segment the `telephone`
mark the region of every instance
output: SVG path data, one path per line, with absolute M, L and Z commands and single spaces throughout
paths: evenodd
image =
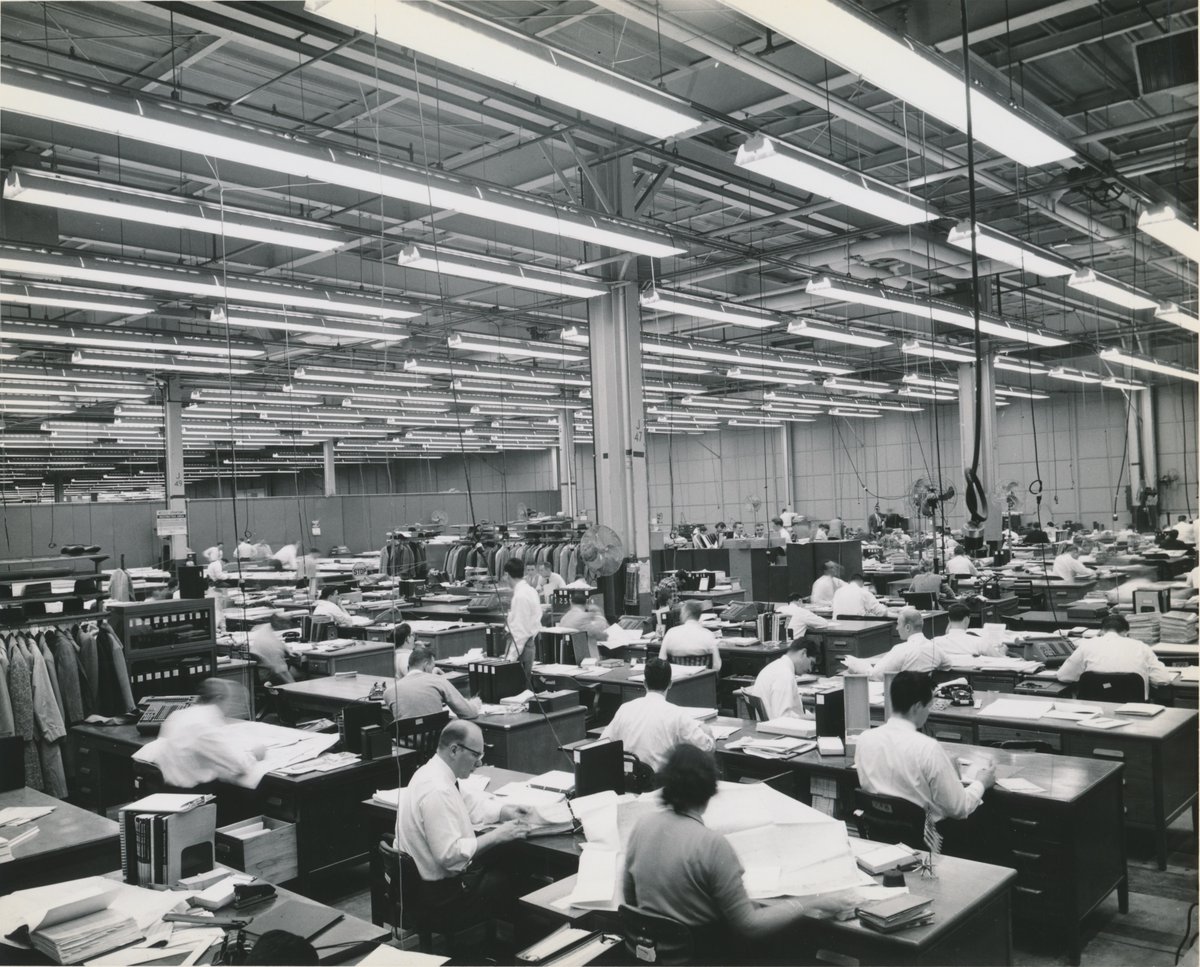
M 140 718 L 136 724 L 137 731 L 141 734 L 156 734 L 169 715 L 176 711 L 189 707 L 195 702 L 195 696 L 157 696 L 144 699 L 138 704 L 145 704 Z
M 636 631 L 644 631 L 646 619 L 644 617 L 636 615 L 625 615 L 618 619 L 618 626 L 625 630 Z
M 1024 660 L 1041 662 L 1048 668 L 1060 667 L 1074 651 L 1074 647 L 1070 641 L 1060 636 L 1052 636 L 1032 639 L 1026 638 L 1018 639 L 1009 651 Z
M 947 683 L 936 688 L 934 693 L 936 698 L 943 700 L 953 706 L 971 707 L 974 702 L 973 688 L 969 684 L 959 683 Z
M 741 602 L 730 604 L 720 614 L 720 621 L 735 623 L 755 621 L 758 615 L 757 606 L 751 602 Z

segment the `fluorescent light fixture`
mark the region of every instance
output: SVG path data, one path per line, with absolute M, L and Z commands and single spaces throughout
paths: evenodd
M 431 382 L 399 372 L 388 372 L 324 366 L 304 366 L 294 370 L 291 376 L 302 381 L 316 381 L 339 384 L 345 383 L 357 386 L 367 385 L 408 389 L 428 387 Z
M 105 400 L 109 399 L 124 400 L 150 397 L 153 391 L 148 388 L 106 388 L 98 386 L 90 387 L 85 385 L 22 383 L 9 379 L 7 373 L 1 374 L 5 379 L 4 383 L 0 383 L 0 398 L 7 395 L 48 396 L 79 398 L 90 400 Z M 120 412 L 122 407 L 117 407 L 116 412 Z
M 693 436 L 702 435 L 703 431 L 697 430 L 690 430 L 677 427 L 651 425 L 646 427 L 648 433 L 657 434 L 679 435 Z M 709 429 L 716 429 L 714 427 Z
M 93 180 L 15 167 L 4 181 L 3 194 L 4 199 L 67 210 L 73 212 L 140 222 L 167 228 L 187 230 L 319 252 L 329 252 L 349 242 L 352 236 L 321 223 L 277 215 L 264 215 L 246 209 L 135 189 Z
M 827 389 L 831 389 L 882 395 L 893 392 L 893 387 L 889 384 L 881 382 L 841 377 L 833 377 L 823 381 L 822 386 Z
M 805 0 L 801 3 L 781 3 L 776 0 L 722 0 L 725 4 L 891 94 L 964 133 L 968 124 L 962 72 L 940 55 L 903 36 L 895 34 L 874 18 L 839 0 Z M 974 138 L 1029 168 L 1073 158 L 1074 151 L 1033 121 L 1021 116 L 1015 106 L 1005 104 L 976 85 L 969 92 Z
M 0 319 L 0 334 L 5 340 L 43 344 L 97 347 L 103 349 L 128 350 L 242 358 L 256 358 L 265 355 L 264 350 L 245 342 L 226 343 L 221 341 L 118 328 L 94 328 L 65 326 L 55 323 L 14 321 Z
M 586 353 L 565 348 L 556 344 L 496 336 L 484 336 L 471 333 L 452 333 L 447 339 L 447 346 L 454 350 L 480 352 L 524 358 L 541 358 L 573 363 L 580 363 L 586 361 L 588 357 Z
M 400 267 L 417 269 L 476 281 L 493 283 L 565 297 L 588 299 L 607 294 L 609 286 L 579 274 L 567 273 L 520 264 L 515 262 L 437 248 L 426 250 L 416 245 L 406 246 L 397 259 Z
M 0 64 L 0 84 L 6 91 L 6 109 L 21 114 L 265 169 L 279 175 L 289 175 L 516 226 L 653 257 L 669 257 L 683 252 L 667 234 L 630 221 L 556 204 L 532 195 L 476 182 L 414 164 L 360 154 L 334 147 L 322 139 L 313 139 L 233 119 L 226 114 L 145 95 L 135 95 L 117 86 L 67 79 L 52 72 Z
M 791 374 L 772 373 L 738 367 L 727 369 L 726 374 L 728 379 L 774 384 L 801 386 L 808 386 L 815 385 L 815 380 L 808 378 Z
M 708 375 L 712 370 L 708 367 L 692 366 L 671 363 L 666 363 L 643 359 L 641 365 L 642 369 L 658 372 L 670 372 L 688 375 Z
M 839 408 L 834 408 L 829 410 L 829 416 L 838 416 L 846 418 L 877 419 L 882 418 L 882 414 L 878 412 Z
M 429 359 L 410 358 L 404 361 L 404 371 L 433 375 L 477 377 L 508 381 L 539 383 L 554 383 L 563 385 L 586 386 L 590 384 L 590 378 L 584 374 L 538 369 L 531 367 L 527 370 L 506 368 L 480 363 L 455 363 Z
M 907 374 L 902 377 L 902 382 L 907 385 L 914 386 L 912 385 L 945 390 L 951 392 L 958 392 L 958 383 L 948 379 L 942 379 L 928 378 L 913 374 Z
M 1080 269 L 1072 274 L 1068 282 L 1069 287 L 1126 308 L 1137 310 L 1157 308 L 1158 303 L 1142 291 L 1106 276 L 1102 276 L 1090 269 Z
M 939 213 L 919 197 L 819 156 L 760 134 L 753 134 L 737 151 L 735 164 L 766 179 L 791 185 L 885 220 L 901 225 L 918 224 L 939 217 Z
M 788 323 L 788 333 L 813 339 L 871 348 L 882 348 L 892 346 L 892 340 L 866 334 L 849 328 L 840 329 L 833 326 L 820 324 L 803 320 Z
M 760 419 L 732 418 L 727 421 L 726 425 L 732 427 L 755 428 L 780 428 L 786 421 L 781 418 L 777 419 L 770 419 L 766 418 Z
M 794 406 L 782 403 L 767 403 L 762 408 L 763 411 L 788 417 L 795 416 L 814 416 L 821 415 L 822 411 L 815 408 Z
M 425 54 L 540 97 L 642 132 L 656 139 L 669 139 L 700 125 L 705 119 L 683 101 L 647 84 L 635 81 L 529 36 L 466 13 L 453 4 L 407 2 L 403 0 L 306 0 L 305 9 L 352 29 Z
M 1168 205 L 1161 208 L 1144 211 L 1138 218 L 1138 228 L 1164 244 L 1178 251 L 1193 262 L 1200 262 L 1200 233 L 1195 226 L 1181 218 L 1174 208 Z
M 921 299 L 896 293 L 884 287 L 864 284 L 853 280 L 830 276 L 821 276 L 810 279 L 806 286 L 806 293 L 828 299 L 865 305 L 931 320 L 973 331 L 975 327 L 974 316 L 970 308 L 941 300 Z M 980 313 L 980 331 L 984 334 L 1042 347 L 1066 346 L 1067 341 L 1043 330 L 1015 326 L 987 313 Z
M 902 396 L 932 400 L 940 402 L 948 402 L 957 400 L 957 394 L 934 390 L 928 390 L 906 386 L 898 391 L 898 395 Z
M 660 421 L 690 423 L 708 423 L 715 424 L 719 422 L 719 418 L 715 415 L 682 413 L 669 410 L 664 410 L 658 407 L 648 407 L 647 413 L 654 416 Z
M 696 339 L 688 340 L 662 335 L 656 335 L 642 342 L 643 354 L 725 363 L 735 366 L 822 372 L 834 375 L 841 375 L 851 372 L 851 367 L 822 358 L 816 358 L 783 350 L 761 351 L 745 346 L 733 346 L 716 341 Z
M 364 422 L 364 417 L 355 415 L 332 414 L 327 411 L 282 411 L 262 410 L 258 412 L 259 418 L 264 421 L 299 422 L 310 422 L 336 424 L 359 424 Z
M 974 364 L 976 355 L 971 351 L 955 347 L 940 345 L 913 338 L 902 341 L 901 348 L 902 353 L 948 362 Z
M 1001 370 L 1021 373 L 1027 375 L 1045 375 L 1049 371 L 1045 365 L 1029 360 L 1016 358 L 1002 355 L 997 355 L 994 361 L 994 368 Z
M 771 328 L 783 325 L 786 319 L 780 314 L 746 305 L 710 298 L 692 295 L 652 285 L 642 290 L 639 297 L 639 304 L 656 312 L 667 314 L 673 313 L 712 320 L 724 324 L 759 329 Z
M 1109 348 L 1100 351 L 1099 356 L 1106 361 L 1118 363 L 1131 367 L 1200 383 L 1200 374 L 1194 369 L 1186 369 L 1125 352 L 1116 348 Z
M 573 326 L 563 329 L 560 333 L 560 339 L 565 342 L 570 342 L 579 345 L 589 345 L 590 339 L 588 331 L 577 326 Z
M 154 311 L 156 304 L 153 300 L 133 294 L 50 284 L 25 284 L 0 279 L 0 304 L 16 303 L 128 315 L 144 315 Z
M 1045 393 L 1007 387 L 1002 387 L 996 386 L 995 391 L 996 396 L 1036 400 L 1044 400 L 1049 399 L 1049 395 Z
M 260 311 L 231 308 L 228 315 L 219 307 L 210 312 L 210 322 L 216 325 L 228 325 L 235 328 L 253 328 L 307 334 L 314 334 L 334 338 L 345 338 L 394 343 L 409 339 L 409 334 L 385 324 L 285 314 L 271 314 Z M 405 316 L 417 316 L 416 311 Z
M 235 376 L 250 376 L 254 371 L 242 361 L 229 359 L 221 360 L 186 359 L 157 353 L 144 355 L 129 353 L 118 354 L 101 351 L 77 351 L 72 354 L 71 360 L 73 365 L 122 369 L 193 373 L 208 373 Z
M 1062 366 L 1051 368 L 1048 374 L 1050 378 L 1082 384 L 1097 384 L 1102 381 L 1101 377 L 1081 370 L 1072 369 Z
M 492 377 L 485 379 L 471 379 L 457 378 L 453 380 L 451 385 L 455 390 L 470 393 L 505 394 L 546 397 L 557 395 L 562 391 L 556 387 L 542 386 L 510 386 L 506 381 L 508 377 Z M 455 395 L 450 397 L 451 401 L 456 399 Z M 461 395 L 458 400 L 462 401 Z
M 1107 377 L 1101 381 L 1102 387 L 1127 391 L 1142 391 L 1147 389 L 1146 385 L 1139 382 L 1113 377 Z
M 1046 250 L 1027 243 L 983 224 L 975 223 L 975 249 L 980 256 L 1005 263 L 1028 273 L 1046 277 L 1059 277 L 1069 275 L 1074 271 L 1075 267 Z M 970 253 L 971 247 L 971 222 L 967 220 L 960 222 L 950 231 L 946 241 Z
M 681 402 L 683 406 L 696 406 L 704 408 L 740 410 L 752 409 L 754 404 L 748 401 L 718 399 L 699 396 L 685 396 Z
M 142 288 L 215 299 L 224 302 L 262 303 L 335 314 L 389 318 L 405 318 L 416 314 L 413 310 L 391 303 L 384 305 L 381 298 L 364 297 L 355 293 L 331 289 L 321 289 L 237 275 L 228 275 L 134 260 L 82 256 L 69 252 L 47 251 L 9 244 L 0 244 L 0 272 L 91 282 L 119 287 Z M 0 64 L 0 76 L 7 78 L 6 69 Z
M 1182 309 L 1176 304 L 1172 302 L 1163 302 L 1155 309 L 1155 318 L 1171 322 L 1194 333 L 1200 334 L 1200 319 Z

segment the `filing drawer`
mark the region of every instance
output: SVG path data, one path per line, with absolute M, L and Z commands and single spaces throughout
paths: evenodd
M 1067 735 L 1066 750 L 1068 754 L 1124 764 L 1122 781 L 1127 819 L 1137 823 L 1152 823 L 1154 818 L 1152 750 L 1148 744 L 1123 740 L 1110 733 L 1096 736 L 1073 734 Z
M 969 725 L 944 722 L 927 722 L 924 731 L 931 736 L 939 741 L 969 744 L 974 744 L 974 729 Z
M 980 723 L 977 727 L 978 744 L 984 745 L 995 742 L 1012 741 L 1035 741 L 1044 743 L 1057 752 L 1064 752 L 1062 733 L 1017 727 L 999 726 Z
M 508 768 L 509 754 L 508 756 L 509 734 L 501 730 L 489 730 L 484 733 L 484 742 L 485 756 L 484 760 L 487 764 L 497 768 Z
M 1068 893 L 1062 888 L 1062 884 L 1053 879 L 1033 876 L 1023 876 L 1019 873 L 1012 890 L 1013 912 L 1013 921 L 1046 921 L 1051 920 L 1058 922 L 1069 912 Z
M 1001 825 L 1007 848 L 1038 852 L 1053 844 L 1060 843 L 1067 839 L 1067 834 L 1061 817 L 1031 804 L 1027 806 L 1014 800 L 1007 800 Z
M 1066 847 L 1053 843 L 1040 842 L 1030 837 L 1015 837 L 1010 834 L 1008 847 L 1002 852 L 999 865 L 1010 866 L 1018 871 L 1020 882 L 1042 879 L 1052 880 L 1060 876 L 1067 867 L 1070 857 Z
M 307 673 L 311 676 L 326 676 L 330 674 L 330 661 L 326 658 L 318 658 L 309 656 L 306 660 L 305 665 Z

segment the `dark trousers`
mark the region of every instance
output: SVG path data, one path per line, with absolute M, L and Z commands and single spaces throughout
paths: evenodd
M 457 877 L 436 881 L 424 881 L 422 891 L 432 922 L 441 925 L 453 925 L 456 929 L 483 922 L 495 918 L 511 920 L 518 894 L 509 875 L 501 869 L 481 863 L 473 865 Z

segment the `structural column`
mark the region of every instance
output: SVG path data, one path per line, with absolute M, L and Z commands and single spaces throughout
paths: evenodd
M 185 484 L 184 455 L 182 433 L 182 411 L 183 395 L 179 376 L 168 376 L 163 384 L 164 448 L 165 475 L 164 480 L 165 503 L 167 510 L 187 512 Z M 169 539 L 171 559 L 177 565 L 185 561 L 189 538 L 187 534 L 172 534 Z
M 988 499 L 989 514 L 983 528 L 985 541 L 1001 541 L 1003 508 L 995 494 L 998 467 L 996 437 L 996 400 L 993 355 L 989 353 L 983 357 L 980 432 L 981 437 L 980 460 L 978 475 Z M 960 444 L 964 474 L 971 467 L 975 443 L 975 396 L 976 364 L 960 364 L 958 374 L 959 384 Z M 964 521 L 969 520 L 970 513 L 963 499 L 960 503 Z M 966 485 L 965 475 L 955 485 L 960 494 L 964 493 Z M 937 402 L 932 402 L 933 419 L 938 419 Z
M 612 528 L 622 538 L 627 554 L 636 557 L 645 574 L 640 586 L 649 594 L 649 511 L 645 421 L 642 392 L 641 335 L 637 260 L 631 257 L 605 263 L 605 275 L 612 288 L 608 295 L 588 300 L 591 378 L 594 434 L 597 522 Z M 588 201 L 599 208 L 608 206 L 615 215 L 633 216 L 633 163 L 629 155 L 596 167 L 591 173 L 603 198 L 595 195 Z
M 1155 431 L 1155 407 L 1153 390 L 1149 389 L 1134 393 L 1139 410 L 1141 433 L 1140 432 L 1142 486 L 1158 490 L 1159 472 L 1157 462 L 1157 443 Z M 1161 495 L 1157 495 L 1152 506 L 1147 505 L 1148 524 L 1157 530 L 1160 521 Z M 1135 502 L 1139 494 L 1135 490 L 1134 495 Z
M 560 507 L 562 513 L 572 518 L 577 517 L 577 494 L 575 482 L 575 449 L 573 416 L 570 410 L 559 410 L 558 418 L 559 445 L 557 455 L 557 485 L 560 491 Z
M 337 492 L 335 468 L 335 441 L 326 439 L 323 443 L 323 468 L 324 496 L 335 496 Z
M 791 423 L 784 422 L 780 428 L 781 438 L 781 451 L 783 482 L 783 506 L 790 507 L 794 512 L 796 509 L 795 497 L 793 492 L 795 472 L 794 451 L 792 444 L 791 429 Z M 772 508 L 768 507 L 767 518 L 769 522 L 774 512 Z

